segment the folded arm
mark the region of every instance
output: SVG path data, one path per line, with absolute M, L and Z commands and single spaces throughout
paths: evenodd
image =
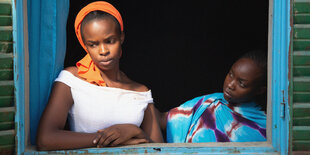
M 41 117 L 38 129 L 37 136 L 37 150 L 48 150 L 71 149 L 80 148 L 93 147 L 97 145 L 93 143 L 93 139 L 100 134 L 98 133 L 81 133 L 64 130 L 65 124 L 67 119 L 68 113 L 73 103 L 70 87 L 60 82 L 56 82 L 53 87 L 49 101 Z

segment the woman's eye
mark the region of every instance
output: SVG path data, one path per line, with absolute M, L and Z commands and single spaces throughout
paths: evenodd
M 111 39 L 107 41 L 108 44 L 112 44 L 116 41 L 113 39 Z
M 93 48 L 94 47 L 97 45 L 94 43 L 90 43 L 92 44 L 88 44 L 88 46 Z
M 244 88 L 247 86 L 241 81 L 239 82 L 241 87 Z
M 229 72 L 229 76 L 232 77 L 233 77 L 233 76 L 232 72 Z

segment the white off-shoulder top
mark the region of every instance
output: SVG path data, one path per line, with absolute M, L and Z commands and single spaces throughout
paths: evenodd
M 133 124 L 139 127 L 143 120 L 144 116 L 144 112 L 148 105 L 148 103 L 153 103 L 153 99 L 150 90 L 146 92 L 140 92 L 128 90 L 117 88 L 97 86 L 89 83 L 75 76 L 71 73 L 67 71 L 63 70 L 55 81 L 64 83 L 70 87 L 74 103 L 69 112 L 69 122 L 71 131 L 91 133 L 97 132 L 100 129 L 106 128 L 116 124 Z

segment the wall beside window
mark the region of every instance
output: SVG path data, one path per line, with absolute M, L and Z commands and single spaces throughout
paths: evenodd
M 293 109 L 292 131 L 292 145 L 293 151 L 310 151 L 310 94 L 310 1 L 303 1 L 297 0 L 294 1 L 293 16 L 293 30 L 292 53 L 292 75 L 293 73 L 292 84 L 293 90 L 291 95 L 293 103 L 292 105 Z
M 1 1 L 0 4 L 0 154 L 15 154 L 15 125 L 14 121 L 15 113 L 14 90 L 13 69 L 13 45 L 12 22 L 12 5 L 10 1 Z

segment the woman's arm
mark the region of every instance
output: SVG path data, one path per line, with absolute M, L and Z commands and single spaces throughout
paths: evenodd
M 73 103 L 70 87 L 60 82 L 55 82 L 51 94 L 49 101 L 41 117 L 38 129 L 37 136 L 37 150 L 50 150 L 69 149 L 93 147 L 97 145 L 93 143 L 93 139 L 100 133 L 80 133 L 69 131 L 63 130 L 67 119 L 68 113 Z
M 156 114 L 156 109 L 154 105 L 155 104 L 149 104 L 146 110 L 145 109 L 144 119 L 141 125 L 141 127 L 144 132 L 148 137 L 150 141 L 150 142 L 161 143 L 163 142 L 163 138 L 160 127 L 159 120 L 159 119 Z
M 163 112 L 162 114 L 155 106 L 154 110 L 155 108 L 155 113 L 157 118 L 159 121 L 161 132 L 162 130 L 163 134 L 166 129 L 167 120 L 168 112 Z

